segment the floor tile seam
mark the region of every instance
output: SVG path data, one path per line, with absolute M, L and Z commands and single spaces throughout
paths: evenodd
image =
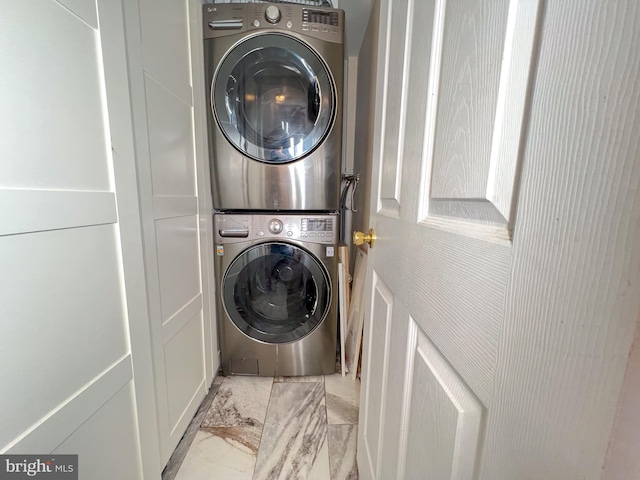
M 266 419 L 269 409 L 273 395 L 275 381 L 274 383 L 275 376 L 271 382 L 269 396 L 264 414 L 262 421 L 263 428 L 266 423 Z
M 251 425 L 223 425 L 219 426 L 213 426 L 201 427 L 200 430 L 211 431 L 209 430 L 222 429 L 259 429 L 262 431 L 264 427 L 263 426 Z
M 258 464 L 257 460 L 260 458 L 260 455 L 263 450 L 263 443 L 266 439 L 264 437 L 268 419 L 268 414 L 271 408 L 271 403 L 274 397 L 275 383 L 280 383 L 284 385 L 278 388 L 284 389 L 289 388 L 300 388 L 298 387 L 287 387 L 286 384 L 298 385 L 299 383 L 310 384 L 308 383 L 322 384 L 321 391 L 318 399 L 319 403 L 318 406 L 321 410 L 324 409 L 324 417 L 321 422 L 322 424 L 320 427 L 322 431 L 322 435 L 324 442 L 320 442 L 320 446 L 326 441 L 327 449 L 327 460 L 328 458 L 328 429 L 326 403 L 326 395 L 324 377 L 323 375 L 322 381 L 314 382 L 273 382 L 266 413 L 265 416 L 265 426 L 262 431 L 258 453 L 254 467 L 252 478 L 255 478 L 256 472 L 256 468 Z M 300 417 L 300 414 L 290 417 L 290 419 Z M 292 422 L 288 421 L 284 423 L 290 424 Z
M 330 480 L 334 480 L 331 478 L 332 468 L 332 451 L 330 438 L 329 431 L 329 426 L 327 423 L 326 429 L 326 433 L 327 451 L 329 463 L 329 472 Z
M 260 438 L 258 443 L 258 447 L 253 464 L 252 468 L 251 469 L 251 479 L 253 480 L 255 477 L 256 471 L 257 461 L 260 455 L 260 452 L 262 448 L 262 443 L 264 435 L 264 429 L 265 431 L 264 422 L 260 433 Z M 272 389 L 273 387 L 273 382 L 272 384 Z M 265 417 L 266 417 L 266 413 L 265 412 Z M 265 419 L 266 422 L 266 418 Z
M 256 468 L 258 459 L 263 446 L 263 443 L 268 412 L 271 405 L 273 394 L 275 382 L 275 376 L 272 380 L 271 385 L 269 396 L 267 403 L 267 407 L 265 411 L 264 418 L 262 424 L 262 428 L 260 434 L 260 439 L 258 443 L 258 449 L 252 471 L 251 479 L 255 478 Z
M 357 426 L 357 424 L 341 424 L 337 425 L 327 425 L 327 435 L 328 445 L 329 449 L 328 449 L 330 464 L 330 476 L 332 473 L 332 468 L 331 459 L 333 458 L 331 453 L 332 449 L 331 448 L 331 444 L 329 438 L 329 431 L 330 427 L 339 427 L 348 426 L 350 427 Z M 348 445 L 348 435 L 341 439 L 343 440 L 347 440 L 347 443 L 345 445 L 345 449 Z M 354 458 L 354 463 L 357 469 L 357 460 L 358 459 Z M 340 463 L 344 458 L 344 453 L 341 458 Z M 356 449 L 357 447 L 357 433 L 356 435 Z M 333 476 L 331 476 L 330 480 L 335 480 Z M 339 432 L 341 436 L 344 432 Z M 337 465 L 338 468 L 341 465 Z M 336 429 L 339 430 L 341 429 Z
M 324 428 L 324 432 L 322 435 L 322 440 L 318 444 L 318 448 L 312 458 L 306 457 L 309 461 L 309 467 L 311 471 L 318 460 L 324 446 L 326 443 L 327 453 L 327 461 L 329 457 L 328 433 L 325 424 Z M 278 447 L 285 450 L 285 452 L 290 452 L 289 446 L 296 441 L 295 435 L 294 437 L 289 438 L 289 442 L 285 445 L 278 443 L 275 445 L 276 449 L 274 450 L 278 450 Z M 280 475 L 282 474 L 282 470 L 287 463 L 286 457 L 278 457 L 281 459 L 275 467 L 272 465 L 272 469 L 277 469 Z M 255 478 L 256 473 L 255 469 L 258 463 L 256 459 L 252 478 Z M 330 464 L 328 464 L 329 470 L 330 472 Z M 260 457 L 260 451 L 257 456 Z
M 260 447 L 262 446 L 262 437 L 264 433 L 264 425 L 259 427 L 250 425 L 240 425 L 232 426 L 224 425 L 226 426 L 212 427 L 201 427 L 199 430 L 205 433 L 209 433 L 214 436 L 218 436 L 208 430 L 215 429 L 221 429 L 219 430 L 236 428 L 239 429 L 244 429 L 246 428 L 251 429 L 256 428 L 260 429 L 260 438 L 258 441 L 258 447 L 255 455 L 251 455 L 253 458 L 253 464 L 251 467 L 251 476 L 252 480 L 255 473 L 256 465 L 258 461 L 258 455 L 260 451 Z
M 245 427 L 256 428 L 256 427 L 261 429 L 261 435 L 264 428 L 264 423 L 266 419 L 266 413 L 271 397 L 273 386 L 273 382 L 271 382 L 269 397 L 262 422 L 258 421 L 259 425 L 251 425 L 245 424 L 231 425 L 227 424 L 203 426 L 204 421 L 209 410 L 213 404 L 217 396 L 221 393 L 223 384 L 226 379 L 231 377 L 223 377 L 223 381 L 219 384 L 218 383 L 218 388 L 211 400 L 208 408 L 198 428 L 199 430 L 211 428 L 241 428 Z
M 261 440 L 264 428 L 256 426 L 248 426 L 232 426 L 210 427 L 204 427 L 199 430 L 204 433 L 208 433 L 223 440 L 226 440 L 218 435 L 217 435 L 210 431 L 211 430 L 239 429 L 259 429 L 260 431 L 259 435 Z M 257 460 L 258 453 L 260 445 L 260 442 L 258 442 L 258 450 L 256 453 L 254 460 L 254 464 L 252 468 L 255 468 L 255 464 Z M 249 446 L 241 442 L 240 443 L 249 449 Z
M 290 428 L 290 426 L 296 425 L 300 427 L 308 423 L 308 420 L 311 419 L 319 414 L 322 418 L 322 406 L 318 404 L 316 407 L 308 407 L 312 408 L 318 412 L 317 414 L 309 414 L 308 417 L 304 413 L 309 409 L 301 408 L 296 408 L 292 409 L 287 416 L 283 418 L 281 423 L 282 425 L 278 428 L 284 431 Z M 326 420 L 326 410 L 325 412 L 324 421 L 324 425 L 327 425 Z
M 198 425 L 198 430 L 202 429 L 203 428 L 208 428 L 206 427 L 201 427 L 204 422 L 207 415 L 207 414 L 211 408 L 215 399 L 220 391 L 220 386 L 221 388 L 222 383 L 219 384 L 217 384 L 217 388 L 216 391 L 209 401 L 207 401 L 208 404 L 206 408 L 203 412 L 202 417 Z M 194 418 L 198 416 L 199 413 L 200 415 L 200 411 L 198 411 L 194 417 Z
M 324 395 L 319 395 L 315 398 L 310 398 L 312 392 L 307 392 L 302 402 L 297 402 L 282 420 L 281 422 L 283 425 L 278 430 L 286 429 L 288 425 L 294 424 L 296 419 L 299 419 L 303 417 L 304 412 L 308 412 L 311 407 L 314 410 L 319 410 L 321 415 L 323 408 L 324 410 L 324 414 L 323 423 L 325 427 L 327 424 L 327 418 L 326 401 Z M 305 382 L 305 384 L 314 383 L 320 384 L 322 382 Z M 267 417 L 265 417 L 265 426 L 267 423 Z M 290 385 L 300 385 L 297 383 L 293 383 Z M 267 415 L 268 417 L 269 408 L 267 410 Z M 284 386 L 280 388 L 288 388 Z
M 328 413 L 329 413 L 328 409 L 327 400 L 326 378 L 326 375 L 322 377 L 325 380 L 323 384 L 324 396 L 324 397 L 325 419 L 327 427 L 327 443 L 328 441 L 328 433 L 329 417 Z M 328 442 L 326 446 L 329 446 Z
M 266 420 L 267 415 L 271 402 L 275 381 L 275 377 L 273 377 L 271 383 L 269 395 L 262 423 L 260 434 L 260 438 L 258 444 L 258 448 L 256 453 L 255 458 L 251 472 L 251 479 L 255 478 L 256 468 L 258 459 L 262 448 L 265 430 Z

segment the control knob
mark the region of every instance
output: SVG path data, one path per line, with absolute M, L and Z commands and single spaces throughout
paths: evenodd
M 272 219 L 269 223 L 268 227 L 270 232 L 273 234 L 279 234 L 283 229 L 283 225 L 281 221 L 277 219 Z
M 274 5 L 269 5 L 266 9 L 265 13 L 265 17 L 268 22 L 272 24 L 276 24 L 280 19 L 281 15 L 280 11 L 278 7 Z

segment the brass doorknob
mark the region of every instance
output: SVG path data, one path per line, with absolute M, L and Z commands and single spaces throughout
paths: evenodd
M 356 231 L 353 234 L 353 240 L 354 244 L 358 246 L 368 242 L 370 248 L 373 248 L 376 238 L 375 231 L 370 227 L 368 234 L 362 232 Z

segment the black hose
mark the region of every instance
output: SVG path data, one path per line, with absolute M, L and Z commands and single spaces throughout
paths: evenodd
M 350 187 L 353 181 L 349 178 L 346 182 L 347 182 L 343 190 L 341 195 L 340 206 L 340 234 L 339 238 L 341 243 L 346 243 L 345 231 L 346 215 L 346 198 Z

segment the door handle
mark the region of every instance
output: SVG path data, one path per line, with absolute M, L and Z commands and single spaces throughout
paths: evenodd
M 373 228 L 370 228 L 368 233 L 366 234 L 362 232 L 358 231 L 354 231 L 353 236 L 353 240 L 354 244 L 358 246 L 368 242 L 370 248 L 373 248 L 376 238 L 375 232 Z
M 242 238 L 247 238 L 249 235 L 249 230 L 219 230 L 218 234 L 219 232 L 220 237 Z
M 235 19 L 217 20 L 208 23 L 210 28 L 216 30 L 224 30 L 241 29 L 243 26 L 243 20 L 234 18 Z

